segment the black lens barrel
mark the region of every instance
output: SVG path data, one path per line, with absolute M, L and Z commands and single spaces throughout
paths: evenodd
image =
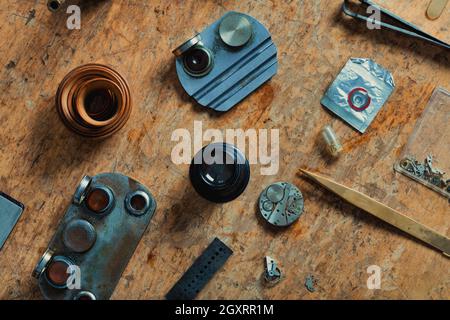
M 233 200 L 243 193 L 248 184 L 250 177 L 250 167 L 248 161 L 239 149 L 232 145 L 224 143 L 215 143 L 204 147 L 192 160 L 189 173 L 191 182 L 194 188 L 201 196 L 210 201 L 220 203 L 228 202 Z

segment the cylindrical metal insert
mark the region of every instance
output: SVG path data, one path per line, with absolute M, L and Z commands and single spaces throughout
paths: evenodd
M 75 295 L 74 300 L 96 300 L 96 296 L 92 293 L 88 291 L 82 291 Z
M 65 0 L 48 0 L 47 2 L 47 6 L 50 11 L 55 12 L 59 10 L 63 4 L 64 4 Z
M 126 197 L 125 202 L 125 206 L 129 213 L 133 214 L 134 215 L 142 215 L 146 213 L 150 206 L 151 202 L 150 198 L 146 192 L 140 190 L 129 193 Z
M 105 186 L 96 186 L 91 189 L 86 197 L 85 202 L 87 209 L 94 213 L 101 214 L 105 213 L 109 211 L 113 205 L 114 200 L 114 196 L 111 190 Z
M 191 49 L 183 55 L 183 66 L 185 71 L 190 75 L 196 77 L 200 77 L 204 76 L 210 72 L 213 66 L 214 62 L 213 54 L 210 50 L 205 47 L 200 45 L 197 45 Z

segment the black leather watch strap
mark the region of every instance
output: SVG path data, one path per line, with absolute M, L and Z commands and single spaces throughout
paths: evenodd
M 193 264 L 174 286 L 165 297 L 169 300 L 193 300 L 197 295 L 214 275 L 225 263 L 232 254 L 234 252 L 216 237 L 214 240 L 202 254 L 201 256 L 197 258 Z

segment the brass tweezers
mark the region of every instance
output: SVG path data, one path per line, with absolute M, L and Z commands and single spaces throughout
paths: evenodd
M 360 6 L 367 8 L 370 6 L 380 11 L 380 13 L 385 15 L 392 19 L 400 25 L 398 26 L 383 22 L 381 17 L 380 21 L 376 19 L 366 16 L 350 10 L 349 7 L 350 0 L 344 0 L 342 7 L 342 11 L 347 15 L 354 18 L 369 22 L 373 24 L 393 30 L 409 36 L 424 40 L 434 44 L 443 48 L 450 49 L 450 45 L 439 39 L 423 31 L 415 25 L 403 19 L 386 9 L 381 7 L 370 0 L 360 0 Z
M 383 204 L 371 198 L 364 194 L 314 173 L 302 169 L 301 172 L 317 183 L 339 196 L 343 199 L 357 207 L 390 224 L 395 227 L 433 247 L 441 252 L 446 256 L 450 258 L 450 239 L 434 230 Z

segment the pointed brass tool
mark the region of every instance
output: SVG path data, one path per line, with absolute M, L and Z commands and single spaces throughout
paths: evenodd
M 445 236 L 426 226 L 387 206 L 377 201 L 362 193 L 335 182 L 329 179 L 302 169 L 301 172 L 313 180 L 342 198 L 350 203 L 363 210 L 386 222 L 439 250 L 448 257 L 450 257 L 450 239 Z
M 447 43 L 423 31 L 417 26 L 403 19 L 386 9 L 378 5 L 372 0 L 359 0 L 360 4 L 360 9 L 368 11 L 369 7 L 376 9 L 380 14 L 380 19 L 376 19 L 372 17 L 364 15 L 350 9 L 351 0 L 344 0 L 342 11 L 347 15 L 356 19 L 365 21 L 371 23 L 379 29 L 383 28 L 392 30 L 415 38 L 424 40 L 447 49 L 450 49 L 450 44 Z M 394 20 L 392 24 L 383 21 Z

